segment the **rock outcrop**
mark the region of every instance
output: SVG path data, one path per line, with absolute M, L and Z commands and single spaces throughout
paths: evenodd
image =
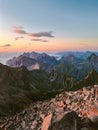
M 80 117 L 77 116 L 79 115 L 75 114 L 77 113 L 73 111 L 69 113 L 68 113 L 59 121 L 54 123 L 50 126 L 48 130 L 80 130 L 82 127 L 82 122 Z
M 0 128 L 4 130 L 4 129 L 11 130 L 45 130 L 43 129 L 48 130 L 98 130 L 98 85 L 95 85 L 93 86 L 81 89 L 77 91 L 71 91 L 67 92 L 65 91 L 61 93 L 56 95 L 56 97 L 51 99 L 51 100 L 40 101 L 33 103 L 26 109 L 22 112 L 12 117 L 8 117 L 0 119 Z

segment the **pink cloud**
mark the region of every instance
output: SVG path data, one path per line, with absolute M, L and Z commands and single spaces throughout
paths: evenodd
M 28 35 L 32 37 L 47 37 L 51 38 L 55 36 L 52 35 L 52 32 L 39 32 L 37 33 L 29 33 Z
M 22 26 L 13 26 L 12 29 L 14 33 L 21 34 L 25 34 L 31 37 L 36 38 L 44 37 L 53 38 L 55 36 L 53 36 L 51 31 L 49 32 L 42 32 L 32 33 L 28 33 L 28 32 L 24 30 Z M 47 42 L 47 40 L 42 40 L 44 39 L 38 40 L 40 39 L 32 39 L 36 41 Z M 16 37 L 15 40 L 17 40 L 21 38 L 25 38 L 23 37 Z
M 13 29 L 12 27 L 13 32 L 20 34 L 29 34 L 27 32 L 23 30 L 23 27 L 19 26 L 13 26 Z

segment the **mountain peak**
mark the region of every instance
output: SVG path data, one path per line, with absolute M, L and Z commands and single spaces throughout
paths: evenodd
M 98 67 L 98 56 L 96 54 L 92 53 L 88 58 L 89 62 L 94 66 L 97 66 L 94 68 L 98 68 L 97 65 Z
M 94 60 L 95 57 L 97 57 L 95 53 L 92 53 L 89 57 L 89 61 Z

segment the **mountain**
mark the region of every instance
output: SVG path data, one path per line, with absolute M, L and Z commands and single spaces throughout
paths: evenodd
M 79 54 L 80 56 L 80 52 L 75 53 L 70 54 L 71 52 L 66 56 L 61 57 L 61 59 L 59 60 L 55 60 L 57 59 L 53 56 L 49 56 L 48 54 L 44 53 L 30 52 L 26 52 L 28 53 L 23 53 L 23 54 L 17 57 L 14 57 L 14 58 L 7 61 L 7 65 L 11 66 L 12 67 L 17 67 L 24 66 L 29 70 L 33 70 L 37 69 L 48 72 L 48 73 L 53 72 L 51 71 L 55 69 L 57 71 L 55 72 L 64 73 L 67 75 L 71 76 L 74 80 L 75 81 L 79 81 L 83 79 L 90 71 L 94 69 L 95 70 L 98 72 L 98 56 L 96 54 L 89 52 L 84 52 L 86 53 L 81 52 L 81 54 L 85 55 L 85 53 L 88 54 L 92 54 L 89 57 L 85 58 L 81 58 L 78 56 L 76 56 L 76 54 L 78 55 Z M 74 55 L 75 54 L 75 57 Z
M 27 71 L 29 70 L 25 67 L 24 66 L 11 68 L 11 67 L 4 65 L 0 64 L 0 115 L 12 114 L 23 109 L 24 108 L 32 102 L 36 101 L 37 100 L 41 100 L 53 97 L 55 96 L 55 94 L 59 93 L 60 89 L 67 89 L 67 85 L 65 85 L 67 80 L 67 76 L 60 75 L 60 76 L 53 81 L 51 80 L 54 76 L 54 75 L 52 76 L 49 74 L 41 70 L 39 70 Z M 56 80 L 58 80 L 57 84 L 56 81 Z M 64 86 L 63 83 L 63 79 L 64 81 Z M 56 87 L 54 86 L 57 85 Z
M 90 63 L 95 70 L 98 71 L 98 56 L 96 54 L 92 53 L 88 58 L 89 63 Z
M 45 114 L 43 118 L 43 114 L 47 109 L 49 114 L 51 110 L 52 112 L 57 114 L 52 116 L 54 116 L 54 122 L 58 115 L 58 111 L 61 116 L 62 111 L 63 112 L 74 110 L 81 114 L 84 114 L 80 111 L 82 107 L 84 112 L 88 109 L 83 108 L 82 104 L 81 103 L 81 98 L 83 98 L 83 100 L 89 99 L 90 96 L 92 97 L 90 98 L 95 98 L 97 97 L 91 96 L 92 94 L 91 93 L 95 92 L 95 90 L 88 93 L 91 94 L 86 96 L 85 97 L 86 92 L 85 91 L 83 87 L 87 87 L 85 89 L 88 89 L 87 91 L 90 91 L 88 86 L 91 86 L 95 84 L 98 84 L 98 73 L 94 70 L 91 71 L 85 78 L 78 82 L 75 82 L 72 77 L 63 73 L 59 73 L 54 70 L 49 74 L 41 70 L 37 70 L 29 71 L 24 66 L 13 68 L 0 64 L 0 120 L 5 118 L 2 117 L 7 117 L 15 114 L 16 113 L 20 112 L 28 107 L 33 103 L 32 108 L 31 110 L 31 107 L 22 113 L 26 117 L 25 119 L 27 119 L 26 115 L 30 116 L 29 119 L 34 118 L 34 119 L 38 117 L 38 121 L 40 115 L 43 119 L 47 115 Z M 20 121 L 20 117 L 16 118 L 15 116 L 13 120 L 16 125 L 18 118 Z M 18 127 L 24 127 L 23 119 L 21 122 L 22 124 Z M 12 127 L 16 128 L 17 125 L 13 126 L 14 125 L 12 122 L 13 125 L 9 126 Z M 34 113 L 36 114 L 32 116 L 32 118 L 30 113 Z M 88 104 L 92 101 L 91 100 L 87 100 Z M 97 93 L 97 88 L 95 85 L 96 89 L 96 95 Z M 56 96 L 55 100 L 54 98 L 53 100 L 51 99 L 54 97 Z M 57 106 L 59 106 L 59 108 L 57 111 Z M 82 91 L 84 93 L 84 97 L 82 93 Z M 92 100 L 94 103 L 94 101 L 96 99 Z M 76 104 L 78 99 L 78 104 Z M 79 108 L 79 104 L 80 103 L 81 104 Z M 61 93 L 58 96 L 57 94 Z M 49 101 L 50 99 L 53 101 Z M 38 113 L 40 114 L 36 113 L 36 112 L 40 112 Z M 41 110 L 42 113 L 40 113 Z M 8 121 L 9 120 L 5 121 L 8 122 Z M 74 102 L 75 104 L 72 103 Z M 29 113 L 30 115 L 27 114 Z M 63 121 L 62 119 L 61 122 Z
M 14 57 L 14 58 L 7 61 L 6 63 L 8 66 L 15 67 L 25 66 L 28 70 L 32 70 L 39 69 L 47 71 L 51 71 L 56 63 L 57 65 L 58 63 L 58 62 L 54 56 L 49 56 L 49 55 L 45 53 L 41 53 L 31 52 L 32 53 L 27 52 L 29 53 L 24 53 L 21 55 L 17 57 Z
M 48 54 L 44 53 L 30 52 L 32 53 L 26 52 L 28 53 L 23 53 L 23 57 L 24 56 L 34 59 L 40 63 L 41 61 L 41 63 L 45 63 L 48 64 L 53 65 L 57 64 L 57 61 L 55 57 L 53 56 L 49 56 Z
M 49 79 L 51 83 L 52 89 L 59 90 L 57 89 L 68 90 L 73 87 L 74 87 L 74 83 L 73 78 L 68 75 L 67 75 L 63 73 L 59 73 L 54 70 L 50 73 L 50 75 Z
M 60 60 L 61 63 L 73 63 L 77 61 L 78 60 L 74 55 L 70 54 L 69 55 L 65 57 L 66 56 L 62 56 Z
M 44 98 L 43 93 L 47 93 L 50 89 L 50 86 L 48 82 L 48 77 L 46 73 L 39 71 L 28 71 L 24 66 L 16 68 L 13 68 L 0 64 L 0 115 L 4 115 L 8 113 L 8 114 L 13 113 L 19 111 L 25 107 L 26 105 L 30 104 L 30 102 Z M 47 98 L 47 95 L 46 96 Z
M 96 84 L 98 84 L 98 73 L 94 70 L 93 70 L 90 72 L 89 73 L 85 78 L 78 82 L 73 86 L 75 87 L 71 89 L 75 89 L 73 90 L 78 89 L 79 89 L 83 87 L 84 86 L 90 86 Z
M 36 60 L 22 55 L 18 56 L 17 58 L 15 57 L 12 59 L 8 60 L 6 64 L 12 67 L 19 67 L 24 66 L 28 68 L 30 70 L 31 69 L 32 70 L 36 68 L 34 67 L 38 64 Z
M 87 130 L 97 130 L 98 126 L 98 105 L 97 101 L 98 87 L 98 71 L 97 67 L 98 61 L 98 57 L 96 54 L 92 54 L 87 58 L 82 60 L 77 58 L 73 55 L 68 55 L 67 57 L 63 57 L 58 61 L 53 57 L 49 56 L 44 53 L 41 54 L 34 52 L 30 53 L 24 53 L 24 54 L 12 59 L 7 62 L 11 67 L 4 65 L 0 64 L 0 129 L 6 129 L 10 130 L 17 129 L 33 129 L 35 130 L 40 129 L 44 130 L 65 129 L 74 130 L 72 129 L 82 130 L 80 129 Z
M 96 51 L 97 52 L 90 51 L 86 51 L 82 52 L 78 51 L 67 51 L 63 52 L 59 52 L 55 54 L 58 55 L 66 57 L 69 55 L 73 55 L 78 58 L 81 59 L 86 59 L 93 53 L 97 55 L 98 57 L 98 52 Z
M 72 76 L 75 81 L 79 81 L 83 79 L 91 70 L 94 70 L 98 72 L 98 56 L 92 53 L 88 58 L 84 59 L 80 59 L 75 57 L 76 56 L 70 55 L 69 55 L 66 57 L 63 56 L 60 60 L 60 63 L 56 65 L 55 65 L 54 69 L 55 67 L 56 71 L 62 73 L 62 72 L 66 74 Z
M 84 78 L 79 81 L 75 81 L 72 77 L 64 73 L 60 73 L 55 71 L 54 69 L 50 74 L 49 80 L 51 84 L 51 88 L 52 86 L 51 90 L 67 90 L 65 91 L 75 90 L 73 91 L 80 89 L 85 86 L 85 87 L 90 86 L 96 84 L 98 85 L 98 73 L 94 70 L 92 70 L 89 72 L 88 73 Z

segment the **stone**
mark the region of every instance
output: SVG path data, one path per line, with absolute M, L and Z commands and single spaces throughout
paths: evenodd
M 67 103 L 65 104 L 70 104 L 70 102 L 71 102 L 69 98 L 67 98 L 65 102 Z
M 24 129 L 26 125 L 25 121 L 23 120 L 21 123 L 22 128 Z
M 63 101 L 59 101 L 58 103 L 57 101 L 57 105 L 60 107 L 64 107 L 64 105 Z
M 31 126 L 31 129 L 34 130 L 35 130 L 36 127 L 38 122 L 35 120 L 34 120 Z
M 49 115 L 45 117 L 43 122 L 42 125 L 42 129 L 40 130 L 48 130 L 49 127 L 51 123 L 52 115 L 51 113 L 50 115 Z

